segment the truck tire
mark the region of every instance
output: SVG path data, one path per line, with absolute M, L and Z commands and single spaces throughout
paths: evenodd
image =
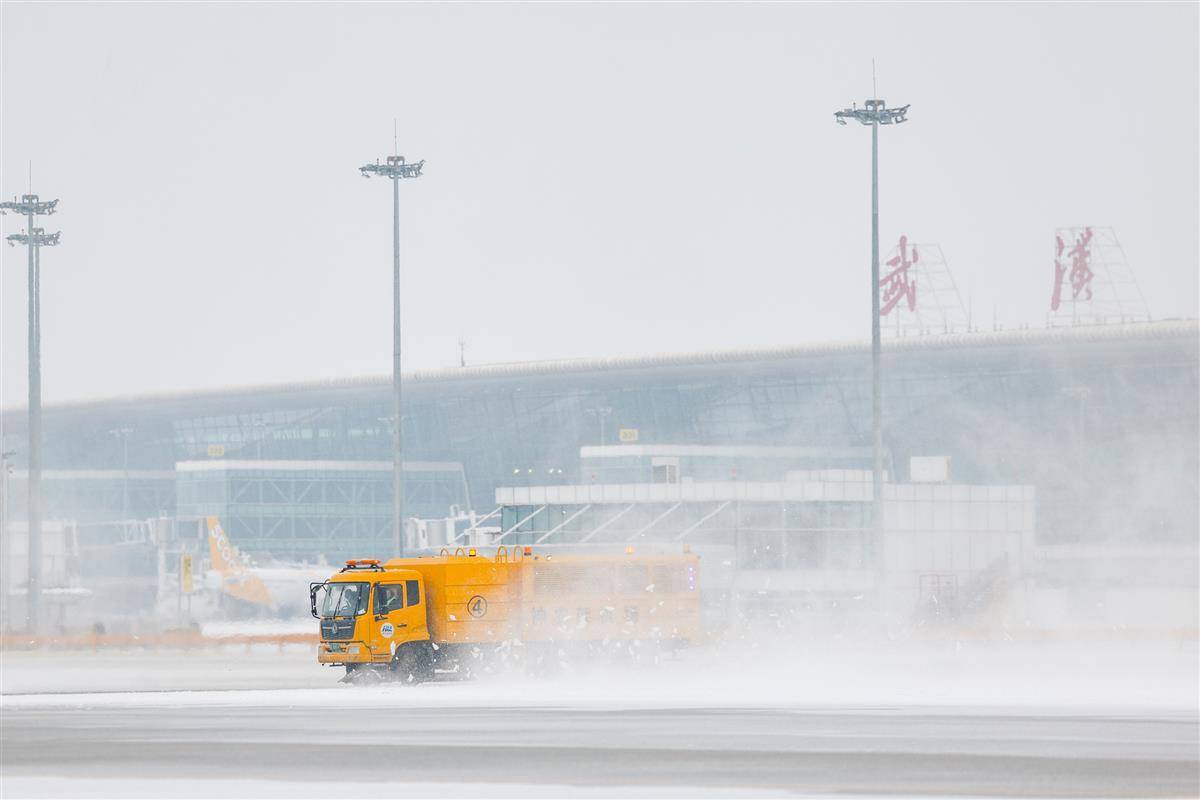
M 394 678 L 400 682 L 413 684 L 422 683 L 432 679 L 434 674 L 433 667 L 433 659 L 431 649 L 427 642 L 411 642 L 403 645 L 397 649 L 392 661 L 391 666 Z
M 378 683 L 386 679 L 384 673 L 378 666 L 369 664 L 346 664 L 346 675 L 339 682 L 355 685 Z

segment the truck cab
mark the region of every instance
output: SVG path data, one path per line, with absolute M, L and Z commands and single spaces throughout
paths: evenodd
M 320 622 L 319 664 L 346 666 L 348 675 L 353 674 L 360 666 L 374 664 L 386 665 L 400 671 L 423 673 L 424 662 L 428 661 L 429 635 L 427 616 L 428 603 L 422 574 L 414 570 L 384 568 L 377 560 L 362 559 L 351 561 L 337 574 L 323 582 L 310 584 L 311 612 Z

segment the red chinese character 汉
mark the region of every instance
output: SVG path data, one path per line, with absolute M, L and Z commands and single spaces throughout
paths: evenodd
M 916 246 L 912 248 L 910 261 L 909 256 L 907 237 L 901 236 L 899 242 L 899 254 L 885 263 L 893 270 L 880 281 L 881 301 L 880 316 L 887 316 L 902 299 L 906 300 L 909 311 L 916 311 L 916 279 L 910 277 L 908 271 L 919 260 Z
M 1065 276 L 1069 277 L 1072 290 L 1072 300 L 1079 299 L 1081 294 L 1086 293 L 1085 300 L 1091 300 L 1094 295 L 1090 286 L 1094 273 L 1090 267 L 1090 244 L 1093 237 L 1092 228 L 1085 228 L 1083 233 L 1078 238 L 1068 254 L 1070 258 L 1070 272 L 1067 276 L 1068 266 L 1061 261 L 1065 246 L 1061 236 L 1056 236 L 1055 277 L 1050 309 L 1055 312 L 1060 306 L 1063 280 Z
M 1091 300 L 1093 295 L 1090 284 L 1094 274 L 1090 267 L 1090 245 L 1093 235 L 1092 228 L 1085 228 L 1084 234 L 1078 238 L 1075 245 L 1069 253 L 1071 260 L 1071 271 L 1069 277 L 1073 292 L 1073 299 L 1078 299 L 1081 293 L 1086 291 L 1086 300 Z

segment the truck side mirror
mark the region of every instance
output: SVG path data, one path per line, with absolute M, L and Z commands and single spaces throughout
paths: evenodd
M 325 584 L 322 583 L 312 583 L 310 586 L 310 610 L 313 617 L 318 618 L 316 595 L 318 588 Z

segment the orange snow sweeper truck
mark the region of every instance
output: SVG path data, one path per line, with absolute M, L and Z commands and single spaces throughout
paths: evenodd
M 387 560 L 361 559 L 348 561 L 338 573 L 310 587 L 311 611 L 320 621 L 319 663 L 346 667 L 347 680 L 390 678 L 413 683 L 448 674 L 469 675 L 496 661 L 521 663 L 536 673 L 558 663 L 558 655 L 571 650 L 590 656 L 604 652 L 631 656 L 684 646 L 700 637 L 699 560 L 694 553 L 634 554 L 632 547 L 618 555 L 535 554 L 531 547 L 500 548 L 489 558 L 472 549 L 443 550 L 439 555 Z

